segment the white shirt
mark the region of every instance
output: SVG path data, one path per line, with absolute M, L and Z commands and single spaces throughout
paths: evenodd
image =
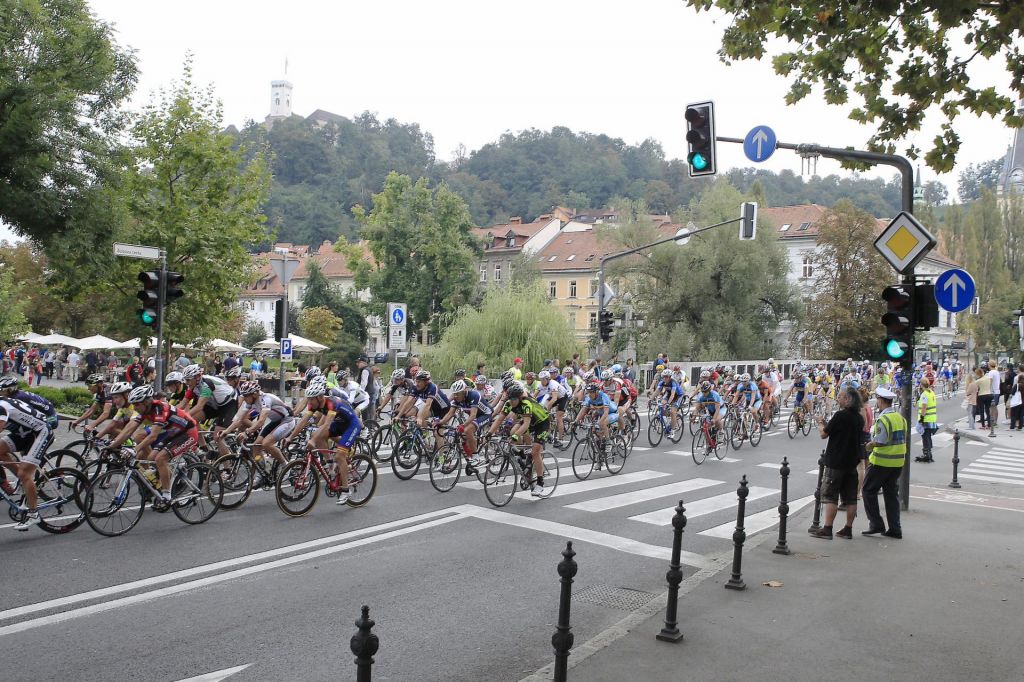
M 991 383 L 991 394 L 996 396 L 1000 395 L 1001 373 L 996 369 L 991 369 L 987 374 Z
M 80 362 L 80 356 L 75 352 L 73 352 L 68 355 L 67 360 L 68 365 L 72 367 L 78 367 Z

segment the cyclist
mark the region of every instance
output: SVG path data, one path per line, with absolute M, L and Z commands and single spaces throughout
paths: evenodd
M 722 425 L 722 414 L 724 410 L 724 401 L 721 395 L 715 390 L 710 380 L 705 380 L 700 382 L 695 399 L 698 410 L 694 410 L 698 413 L 702 410 L 708 414 L 711 418 L 716 429 L 721 429 Z
M 568 389 L 570 400 L 577 402 L 581 402 L 584 389 L 585 383 L 581 377 L 577 375 L 573 367 L 567 366 L 562 375 L 561 380 Z
M 227 370 L 224 374 L 224 380 L 231 386 L 234 391 L 234 396 L 237 402 L 239 395 L 239 388 L 241 381 L 242 373 L 242 369 L 240 365 L 237 365 Z
M 391 381 L 386 389 L 381 392 L 381 396 L 378 406 L 378 412 L 386 407 L 389 403 L 393 403 L 392 419 L 399 419 L 405 417 L 412 417 L 414 413 L 414 400 L 410 399 L 410 394 L 413 387 L 413 382 L 405 377 L 405 372 L 401 369 L 395 369 L 391 375 Z
M 601 384 L 596 381 L 592 381 L 587 384 L 585 391 L 586 395 L 583 401 L 581 408 L 574 423 L 581 423 L 584 417 L 592 411 L 601 412 L 598 421 L 600 428 L 600 435 L 603 440 L 607 440 L 609 436 L 609 427 L 616 424 L 618 420 L 618 407 L 616 402 L 606 393 L 602 389 Z
M 299 419 L 285 443 L 299 434 L 312 419 L 316 418 L 318 427 L 306 446 L 307 450 L 322 449 L 333 449 L 338 469 L 339 494 L 337 504 L 342 505 L 346 504 L 349 496 L 348 461 L 349 454 L 361 431 L 362 425 L 358 415 L 346 398 L 327 395 L 326 378 L 321 381 L 310 381 L 304 392 L 306 399 L 306 411 Z
M 945 362 L 940 372 L 942 386 L 941 391 L 944 392 L 947 386 L 952 386 L 953 378 L 953 372 L 949 363 L 950 362 Z
M 241 384 L 239 388 L 241 397 L 240 406 L 234 422 L 224 433 L 229 432 L 244 421 L 248 423 L 244 435 L 249 436 L 258 434 L 252 450 L 253 459 L 259 463 L 264 449 L 281 465 L 286 464 L 286 459 L 277 444 L 292 433 L 295 425 L 295 419 L 290 408 L 279 398 L 273 394 L 262 392 L 257 381 L 248 381 Z M 259 413 L 252 422 L 254 407 Z
M 760 412 L 762 405 L 761 392 L 756 382 L 752 381 L 750 373 L 744 373 L 739 376 L 739 382 L 736 387 L 733 403 L 742 406 L 750 412 L 756 421 L 760 419 Z
M 37 509 L 38 497 L 34 479 L 35 472 L 53 439 L 45 414 L 29 404 L 14 398 L 2 397 L 0 401 L 0 462 L 2 467 L 13 471 L 21 483 L 25 496 L 22 520 L 13 528 L 23 532 L 41 521 Z M 7 481 L 4 473 L 3 485 L 8 494 L 13 493 L 15 487 Z M 15 456 L 20 453 L 20 460 Z
M 149 385 L 143 385 L 132 390 L 128 397 L 128 401 L 136 411 L 129 425 L 111 442 L 110 449 L 117 449 L 136 430 L 148 427 L 148 433 L 138 442 L 137 453 L 141 459 L 143 452 L 149 451 L 145 458 L 155 462 L 158 474 L 161 500 L 165 505 L 171 503 L 171 477 L 169 461 L 194 449 L 200 443 L 197 423 L 190 413 L 163 400 L 157 399 L 153 387 Z
M 134 415 L 132 408 L 127 398 L 133 387 L 130 382 L 118 382 L 109 387 L 108 393 L 114 408 L 114 413 L 96 434 L 97 439 L 118 434 L 127 427 Z
M 467 417 L 465 422 L 457 427 L 458 432 L 464 435 L 463 450 L 470 467 L 480 463 L 476 455 L 478 443 L 476 436 L 478 430 L 486 427 L 491 419 L 493 411 L 490 405 L 484 400 L 479 391 L 470 388 L 466 381 L 460 379 L 455 381 L 450 387 L 451 397 L 451 406 L 445 416 L 441 418 L 438 427 L 442 426 L 454 418 L 455 414 L 460 410 L 465 412 Z
M 197 420 L 213 420 L 213 437 L 220 457 L 230 453 L 223 439 L 223 430 L 230 425 L 238 409 L 238 402 L 235 395 L 235 389 L 224 379 L 214 376 L 205 376 L 200 365 L 194 364 L 185 368 L 182 374 L 188 389 L 185 398 L 185 403 L 193 403 L 189 411 L 190 415 Z
M 480 393 L 482 398 L 490 404 L 496 396 L 496 393 L 494 388 L 489 382 L 486 376 L 482 374 L 478 374 L 474 380 L 475 389 Z
M 803 410 L 805 414 L 809 414 L 810 401 L 804 401 L 808 394 L 808 383 L 802 371 L 797 371 L 794 376 L 792 385 L 784 400 L 784 405 L 788 406 L 789 397 L 796 393 L 794 404 L 796 410 Z
M 359 415 L 362 415 L 365 409 L 370 403 L 370 396 L 359 384 L 351 379 L 348 371 L 343 369 L 336 372 L 336 381 L 338 385 L 338 389 L 330 389 L 331 393 L 336 395 L 335 391 L 343 391 L 344 395 Z
M 46 415 L 47 424 L 52 431 L 57 429 L 59 418 L 56 409 L 50 401 L 35 393 L 18 389 L 18 380 L 13 377 L 1 377 L 0 382 L 0 396 L 16 399 L 26 403 Z
M 670 419 L 670 426 L 666 434 L 671 439 L 674 431 L 678 426 L 677 419 L 678 409 L 681 405 L 685 392 L 683 388 L 677 381 L 672 370 L 665 368 L 661 372 L 659 381 L 655 384 L 649 392 L 653 399 L 662 398 L 669 411 Z
M 526 395 L 525 388 L 516 381 L 506 392 L 507 399 L 503 408 L 504 414 L 514 416 L 518 421 L 511 431 L 512 441 L 518 441 L 521 437 L 525 444 L 533 444 L 531 449 L 535 482 L 531 488 L 531 496 L 542 497 L 544 493 L 544 470 L 542 458 L 543 443 L 548 437 L 550 422 L 549 413 L 533 399 Z M 500 427 L 503 420 L 494 420 L 488 433 L 495 434 Z
M 535 372 L 526 372 L 523 384 L 528 394 L 536 399 L 538 390 L 540 387 L 540 383 Z
M 182 372 L 176 371 L 172 371 L 166 375 L 164 382 L 166 397 L 167 401 L 172 405 L 178 405 L 184 400 L 187 390 Z
M 560 439 L 564 434 L 564 428 L 563 417 L 568 403 L 569 389 L 563 384 L 552 378 L 549 371 L 545 370 L 538 374 L 540 386 L 535 397 L 543 407 L 555 416 L 556 432 Z
M 450 400 L 437 386 L 432 380 L 430 372 L 420 369 L 415 378 L 415 385 L 410 395 L 416 402 L 418 409 L 416 421 L 418 427 L 422 427 L 428 417 L 439 419 L 446 415 L 450 407 Z M 443 441 L 443 434 L 437 428 L 435 432 L 438 442 Z
M 105 381 L 103 375 L 95 373 L 86 378 L 88 389 L 94 396 L 93 401 L 83 414 L 78 418 L 72 421 L 70 425 L 72 429 L 88 419 L 93 418 L 93 422 L 87 423 L 83 430 L 87 432 L 94 430 L 97 426 L 108 418 L 113 410 L 112 404 L 105 390 Z

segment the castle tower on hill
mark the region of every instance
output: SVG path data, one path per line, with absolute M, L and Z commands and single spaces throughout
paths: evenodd
M 293 84 L 287 80 L 273 80 L 271 83 L 271 104 L 269 117 L 274 118 L 286 118 L 292 116 L 292 98 Z
M 1003 168 L 997 186 L 997 195 L 1001 197 L 1008 196 L 1011 192 L 1018 196 L 1024 196 L 1024 128 L 1019 128 L 1013 131 L 1013 140 L 1007 152 Z M 1024 100 L 1018 106 L 1017 115 L 1024 115 Z

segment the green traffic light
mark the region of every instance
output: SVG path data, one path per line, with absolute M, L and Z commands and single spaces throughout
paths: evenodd
M 690 159 L 690 163 L 693 168 L 697 170 L 703 170 L 707 168 L 708 164 L 707 158 L 703 154 L 695 152 L 691 155 Z
M 156 320 L 156 315 L 152 311 L 146 310 L 141 310 L 138 312 L 138 316 L 141 322 L 148 326 L 152 326 Z
M 905 355 L 907 350 L 905 345 L 896 339 L 888 339 L 885 344 L 884 349 L 887 356 L 891 359 L 900 359 Z

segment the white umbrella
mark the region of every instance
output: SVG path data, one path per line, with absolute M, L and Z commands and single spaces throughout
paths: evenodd
M 38 345 L 65 345 L 75 347 L 79 347 L 80 342 L 78 339 L 60 334 L 51 334 L 44 336 L 39 336 L 31 342 Z
M 30 342 L 35 342 L 36 338 L 37 339 L 43 336 L 41 335 L 30 331 L 25 334 L 16 337 L 16 340 Z
M 121 346 L 120 342 L 105 336 L 99 335 L 94 335 L 80 340 L 70 345 L 74 345 L 83 350 L 110 349 L 114 349 Z
M 292 341 L 292 347 L 294 352 L 299 352 L 316 353 L 327 349 L 329 347 L 295 334 L 289 334 L 289 337 Z M 253 345 L 253 349 L 276 349 L 280 347 L 280 342 L 272 338 L 268 338 Z
M 136 337 L 108 348 L 112 350 L 118 350 L 141 349 L 141 337 Z M 156 337 L 149 337 L 147 348 L 152 349 L 156 346 Z
M 217 351 L 234 352 L 247 352 L 249 349 L 222 339 L 216 338 L 207 343 L 207 347 Z

